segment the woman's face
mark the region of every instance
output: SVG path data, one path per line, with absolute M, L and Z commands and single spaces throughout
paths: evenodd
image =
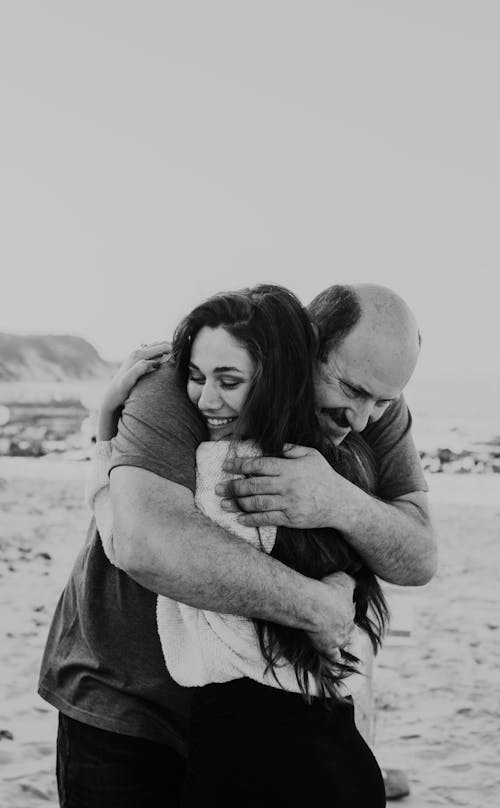
M 213 328 L 203 327 L 197 334 L 192 346 L 187 387 L 187 394 L 192 403 L 198 407 L 206 422 L 210 441 L 230 437 L 239 425 L 238 433 L 242 435 L 242 425 L 237 421 L 250 390 L 255 370 L 255 363 L 246 349 L 238 342 L 222 327 Z

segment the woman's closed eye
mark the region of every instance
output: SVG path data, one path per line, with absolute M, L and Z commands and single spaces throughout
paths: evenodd
M 219 380 L 220 386 L 224 389 L 235 389 L 241 385 L 243 381 L 242 379 L 234 380 L 236 379 L 226 379 L 222 378 Z
M 199 374 L 192 371 L 190 371 L 188 377 L 188 381 L 196 383 L 201 385 L 205 383 L 205 377 Z
M 232 390 L 238 388 L 244 381 L 243 379 L 225 378 L 223 377 L 218 379 L 218 383 L 222 389 Z M 190 371 L 188 377 L 188 381 L 194 383 L 198 385 L 204 385 L 206 382 L 206 378 L 202 375 L 194 371 Z

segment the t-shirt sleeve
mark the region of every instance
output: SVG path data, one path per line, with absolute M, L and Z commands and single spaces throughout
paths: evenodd
M 206 439 L 205 427 L 197 412 L 187 397 L 185 389 L 175 368 L 167 363 L 156 371 L 143 377 L 133 389 L 122 412 L 117 435 L 113 438 L 110 469 L 126 465 L 142 468 L 195 491 L 195 453 L 200 442 Z
M 391 404 L 380 419 L 367 427 L 363 432 L 363 436 L 371 447 L 374 453 L 378 477 L 378 481 L 376 494 L 382 499 L 391 501 L 401 496 L 417 491 L 429 491 L 422 469 L 419 456 L 413 441 L 411 433 L 412 418 L 403 396 L 397 400 Z

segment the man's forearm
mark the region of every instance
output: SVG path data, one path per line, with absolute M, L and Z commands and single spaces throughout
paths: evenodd
M 417 502 L 410 501 L 403 497 L 391 502 L 385 502 L 367 494 L 355 485 L 345 481 L 349 487 L 348 496 L 342 497 L 342 507 L 338 508 L 338 502 L 332 502 L 332 513 L 331 524 L 338 528 L 376 574 L 388 582 L 400 585 L 423 585 L 431 579 L 436 570 L 437 556 L 435 536 L 426 508 L 417 504 L 418 494 L 411 495 Z
M 201 514 L 195 506 L 192 494 L 184 487 L 167 482 L 150 473 L 126 467 L 111 471 L 111 497 L 113 509 L 114 546 L 117 565 L 146 588 L 199 608 L 251 617 L 259 617 L 309 631 L 318 630 L 325 622 L 325 604 L 328 600 L 330 587 L 323 583 L 306 578 L 218 526 Z
M 317 627 L 319 606 L 318 583 L 299 574 L 235 536 L 230 535 L 200 514 L 193 512 L 187 521 L 184 514 L 170 515 L 169 533 L 150 531 L 143 541 L 137 541 L 135 553 L 126 563 L 128 573 L 139 583 L 146 588 L 201 609 L 269 620 L 310 631 Z M 177 543 L 172 540 L 174 530 L 183 540 Z
M 216 487 L 217 493 L 224 497 L 222 507 L 228 511 L 239 509 L 238 521 L 247 526 L 283 525 L 293 528 L 305 529 L 329 527 L 339 529 L 377 575 L 388 581 L 402 585 L 422 585 L 432 578 L 436 568 L 436 544 L 425 493 L 417 491 L 398 498 L 391 502 L 383 502 L 369 495 L 336 472 L 319 452 L 309 447 L 293 447 L 286 458 L 232 458 L 223 465 L 226 471 L 243 477 Z

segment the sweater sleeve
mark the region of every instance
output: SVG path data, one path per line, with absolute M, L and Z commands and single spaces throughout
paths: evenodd
M 104 551 L 108 559 L 112 564 L 116 565 L 116 560 L 113 543 L 113 517 L 110 496 L 109 474 L 112 449 L 110 441 L 97 441 L 88 476 L 86 481 L 85 496 L 86 503 L 94 515 L 98 531 Z

